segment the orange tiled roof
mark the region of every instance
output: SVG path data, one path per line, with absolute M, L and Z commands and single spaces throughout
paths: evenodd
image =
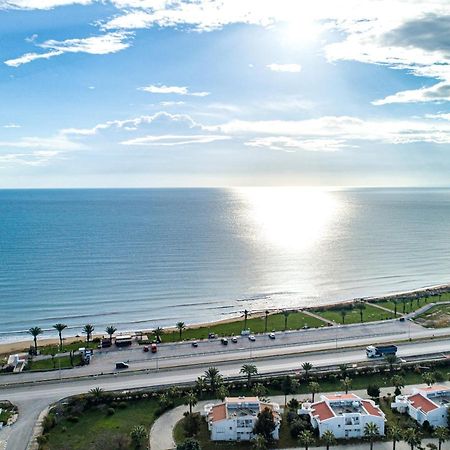
M 361 402 L 366 410 L 370 415 L 382 417 L 382 414 L 379 408 L 375 407 L 370 401 L 366 400 L 362 400 Z
M 227 411 L 226 406 L 225 404 L 220 404 L 212 407 L 210 414 L 211 418 L 213 422 L 219 421 L 225 419 L 227 415 Z
M 409 397 L 409 400 L 415 409 L 421 408 L 421 410 L 427 413 L 434 410 L 438 408 L 438 406 L 430 400 L 421 394 L 419 393 Z
M 326 420 L 335 416 L 334 413 L 328 404 L 324 401 L 318 403 L 316 403 L 312 405 L 314 416 L 318 416 L 319 420 L 322 421 Z

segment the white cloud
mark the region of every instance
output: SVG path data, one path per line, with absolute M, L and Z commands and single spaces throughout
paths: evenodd
M 139 90 L 154 94 L 172 94 L 189 96 L 204 97 L 211 94 L 208 92 L 190 92 L 188 88 L 183 86 L 177 86 L 155 85 L 149 85 L 149 86 L 138 88 Z
M 430 87 L 401 91 L 393 95 L 390 95 L 382 99 L 373 101 L 372 104 L 377 105 L 381 105 L 397 103 L 407 103 L 430 102 L 437 102 L 450 101 L 450 82 L 444 81 Z
M 86 5 L 91 4 L 94 0 L 0 0 L 0 9 L 38 9 L 42 10 L 51 9 L 56 7 L 76 4 L 81 5 Z
M 346 140 L 332 139 L 299 139 L 288 136 L 273 136 L 269 137 L 256 138 L 244 143 L 248 146 L 262 148 L 268 148 L 274 150 L 279 150 L 287 152 L 293 152 L 298 150 L 311 151 L 336 151 L 351 146 L 344 141 Z
M 60 134 L 50 137 L 23 137 L 13 141 L 0 141 L 0 149 L 4 148 L 8 149 L 12 148 L 33 149 L 37 149 L 47 151 L 66 151 L 75 150 L 80 148 L 80 144 L 70 141 L 65 135 Z
M 159 103 L 160 105 L 165 107 L 176 106 L 184 105 L 186 103 L 183 101 L 163 101 Z
M 124 145 L 147 146 L 173 146 L 193 144 L 202 144 L 231 139 L 231 136 L 217 135 L 208 135 L 162 135 L 146 136 L 121 142 Z
M 3 125 L 3 128 L 11 129 L 16 128 L 21 128 L 21 125 L 14 123 L 11 123 Z
M 5 64 L 14 67 L 31 62 L 38 59 L 47 59 L 67 53 L 86 53 L 90 54 L 101 55 L 118 52 L 130 46 L 129 38 L 131 37 L 131 33 L 121 32 L 114 32 L 101 35 L 84 38 L 68 39 L 63 41 L 49 40 L 39 44 L 35 43 L 36 46 L 50 51 L 43 53 L 28 53 L 16 58 L 5 61 Z
M 299 73 L 301 70 L 301 65 L 293 63 L 291 64 L 281 64 L 273 63 L 266 66 L 272 71 L 279 72 Z

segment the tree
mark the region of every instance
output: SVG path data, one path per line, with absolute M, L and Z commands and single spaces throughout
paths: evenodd
M 246 308 L 244 311 L 244 329 L 247 329 L 247 321 L 249 312 Z
M 52 361 L 53 367 L 55 370 L 56 366 L 56 362 L 55 357 L 57 354 L 57 350 L 53 348 L 52 348 L 50 352 L 50 354 Z
M 285 406 L 287 402 L 287 395 L 292 394 L 294 390 L 293 387 L 293 382 L 292 378 L 288 375 L 286 375 L 282 380 L 281 385 L 281 389 L 285 397 L 285 403 L 284 401 Z
M 309 386 L 309 389 L 312 395 L 312 402 L 314 402 L 315 398 L 315 394 L 319 392 L 320 390 L 320 384 L 317 382 L 311 381 L 308 386 Z
M 393 303 L 394 307 L 394 315 L 396 318 L 397 314 L 397 307 L 398 303 L 397 299 L 393 299 L 391 302 Z
M 336 439 L 334 433 L 330 430 L 326 430 L 322 435 L 322 439 L 324 442 L 326 446 L 326 450 L 329 450 L 330 446 L 334 445 L 336 443 Z
M 202 421 L 201 420 L 201 416 L 198 414 L 187 414 L 183 420 L 182 423 L 184 431 L 186 436 L 190 437 L 194 437 L 195 436 L 199 433 L 201 426 Z
M 86 340 L 89 345 L 89 343 L 95 328 L 94 325 L 90 324 L 85 324 L 82 330 L 82 331 L 85 335 L 86 333 Z
M 305 372 L 305 379 L 308 380 L 309 376 L 309 372 L 312 370 L 313 366 L 312 364 L 308 362 L 304 362 L 301 367 L 302 367 Z
M 387 354 L 389 355 L 384 356 L 384 361 L 389 365 L 389 369 L 391 373 L 393 373 L 394 365 L 398 362 L 398 358 L 396 355 L 392 354 Z
M 254 385 L 252 389 L 252 394 L 256 397 L 257 397 L 262 401 L 268 401 L 268 397 L 267 399 L 268 393 L 268 389 L 262 384 L 258 383 Z
M 154 334 L 157 341 L 159 344 L 162 340 L 162 336 L 164 333 L 164 329 L 161 327 L 157 327 L 157 328 L 153 330 L 153 334 Z
M 409 445 L 410 445 L 411 450 L 415 450 L 414 449 L 415 446 L 419 446 L 421 443 L 421 436 L 417 429 L 413 428 L 408 428 L 404 431 L 403 436 L 403 440 Z
M 142 425 L 137 425 L 132 428 L 132 429 L 130 433 L 130 437 L 133 445 L 136 450 L 142 449 L 145 444 L 144 444 L 148 438 L 148 434 L 144 426 Z
M 105 328 L 105 331 L 109 336 L 110 341 L 112 342 L 112 339 L 114 334 L 117 330 L 116 326 L 110 325 Z
M 342 320 L 342 324 L 345 324 L 345 318 L 347 314 L 347 311 L 345 309 L 341 309 L 340 312 L 340 313 Z
M 176 323 L 176 328 L 178 329 L 179 333 L 179 338 L 181 341 L 182 337 L 182 333 L 183 331 L 186 327 L 184 322 L 180 321 Z
M 201 450 L 200 443 L 196 440 L 192 438 L 188 438 L 181 443 L 177 445 L 176 450 Z
M 267 309 L 265 312 L 265 333 L 267 333 L 268 329 L 268 317 L 270 313 L 269 309 L 268 311 Z
M 395 425 L 391 425 L 388 430 L 388 435 L 391 440 L 392 438 L 393 445 L 392 450 L 396 450 L 396 443 L 401 441 L 402 437 L 402 430 L 399 426 Z
M 251 386 L 251 378 L 252 376 L 257 374 L 258 372 L 257 368 L 255 365 L 251 364 L 245 364 L 241 367 L 240 372 L 241 373 L 247 376 L 247 382 L 248 386 Z
M 205 377 L 198 377 L 195 383 L 195 387 L 201 398 L 203 394 L 203 390 L 204 391 L 207 389 L 208 385 L 206 381 Z
M 395 390 L 394 392 L 396 396 L 401 394 L 401 389 L 404 388 L 405 384 L 404 378 L 400 375 L 394 375 L 391 380 L 395 388 Z
M 377 385 L 373 384 L 369 384 L 367 388 L 367 393 L 371 398 L 376 399 L 380 397 L 380 387 Z
M 449 439 L 449 435 L 448 431 L 445 427 L 439 426 L 441 427 L 436 427 L 436 429 L 434 431 L 434 438 L 435 436 L 438 440 L 438 449 L 441 450 L 442 446 L 442 443 Z
M 209 367 L 205 372 L 205 378 L 206 380 L 209 384 L 212 392 L 215 393 L 218 386 L 219 385 L 220 385 L 222 381 L 222 377 L 219 371 L 216 367 Z
M 267 441 L 263 435 L 256 435 L 254 439 L 253 446 L 254 450 L 267 450 L 268 448 L 267 443 L 268 445 Z
M 29 329 L 28 332 L 30 334 L 33 336 L 34 344 L 34 352 L 36 355 L 38 354 L 37 337 L 44 332 L 42 330 L 40 327 L 36 326 Z
M 303 430 L 299 435 L 299 440 L 300 444 L 304 446 L 305 450 L 309 450 L 309 446 L 314 445 L 315 441 L 315 439 L 313 433 L 309 430 Z
M 257 419 L 254 428 L 254 433 L 258 435 L 262 435 L 267 441 L 272 441 L 272 434 L 276 427 L 272 411 L 266 407 L 263 411 L 258 414 Z
M 435 378 L 434 374 L 430 372 L 426 372 L 422 374 L 422 378 L 424 382 L 425 383 L 429 386 L 433 385 L 435 382 L 436 381 Z
M 339 369 L 343 378 L 345 378 L 347 376 L 348 370 L 348 365 L 346 364 L 340 364 L 339 367 Z
M 373 422 L 369 422 L 368 424 L 367 422 L 364 428 L 364 436 L 366 437 L 370 444 L 370 450 L 374 449 L 373 448 L 373 443 L 375 439 L 379 436 L 379 430 L 378 426 L 374 423 Z
M 351 386 L 352 380 L 348 377 L 344 378 L 346 379 L 341 380 L 341 385 L 346 394 L 348 394 L 348 392 Z
M 198 399 L 194 392 L 193 391 L 189 391 L 186 395 L 185 400 L 185 405 L 188 405 L 189 407 L 189 414 L 192 414 L 192 408 L 198 403 Z
M 287 326 L 288 318 L 290 314 L 290 311 L 285 310 L 283 311 L 284 319 L 284 331 L 288 330 L 287 329 Z
M 360 301 L 361 302 L 356 303 L 356 307 L 359 311 L 361 324 L 363 321 L 363 313 L 366 308 L 366 306 L 364 302 Z
M 97 387 L 90 389 L 89 392 L 90 397 L 93 399 L 94 403 L 99 403 L 102 399 L 104 395 L 104 391 L 103 389 L 99 387 Z
M 63 348 L 63 344 L 62 335 L 63 330 L 67 328 L 67 325 L 62 323 L 58 323 L 54 325 L 52 327 L 58 331 L 60 345 L 59 346 L 61 352 Z
M 227 396 L 228 398 L 229 393 L 228 389 L 222 384 L 220 385 L 219 385 L 216 391 L 216 394 L 218 398 L 222 401 L 224 401 Z

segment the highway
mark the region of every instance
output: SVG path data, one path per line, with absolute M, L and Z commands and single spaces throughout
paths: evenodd
M 354 326 L 339 327 L 278 334 L 274 341 L 265 336 L 259 335 L 254 343 L 243 337 L 238 344 L 223 345 L 218 341 L 200 343 L 198 348 L 194 348 L 188 343 L 162 345 L 156 355 L 144 353 L 141 348 L 97 353 L 91 366 L 58 372 L 40 373 L 25 373 L 18 376 L 9 375 L 0 377 L 1 387 L 0 398 L 6 398 L 19 406 L 20 416 L 7 442 L 6 450 L 24 450 L 30 438 L 34 424 L 40 412 L 48 405 L 62 398 L 87 391 L 93 387 L 98 386 L 106 390 L 116 390 L 167 385 L 194 381 L 209 365 L 214 364 L 224 376 L 237 376 L 243 362 L 253 361 L 261 374 L 291 370 L 298 370 L 303 362 L 308 361 L 316 367 L 325 367 L 344 363 L 353 364 L 367 360 L 363 348 L 344 348 L 349 345 L 362 345 L 389 340 L 400 340 L 411 333 L 411 337 L 424 337 L 421 332 L 430 332 L 413 324 L 395 321 Z M 436 338 L 432 340 L 400 344 L 398 354 L 401 359 L 411 356 L 450 352 L 450 338 Z M 88 376 L 84 368 L 96 374 L 104 367 L 111 371 L 111 361 L 130 359 L 130 369 L 144 369 L 139 371 L 127 371 Z

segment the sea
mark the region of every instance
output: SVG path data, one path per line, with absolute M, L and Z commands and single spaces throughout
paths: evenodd
M 450 189 L 375 188 L 367 189 L 272 187 L 250 188 L 176 189 L 118 189 L 0 190 L 0 342 L 23 340 L 29 327 L 40 326 L 48 337 L 54 336 L 53 323 L 62 322 L 69 326 L 66 335 L 77 335 L 84 324 L 92 323 L 99 332 L 112 323 L 122 332 L 172 326 L 180 320 L 189 325 L 238 316 L 245 310 L 277 309 L 329 304 L 356 298 L 386 295 L 450 282 Z

